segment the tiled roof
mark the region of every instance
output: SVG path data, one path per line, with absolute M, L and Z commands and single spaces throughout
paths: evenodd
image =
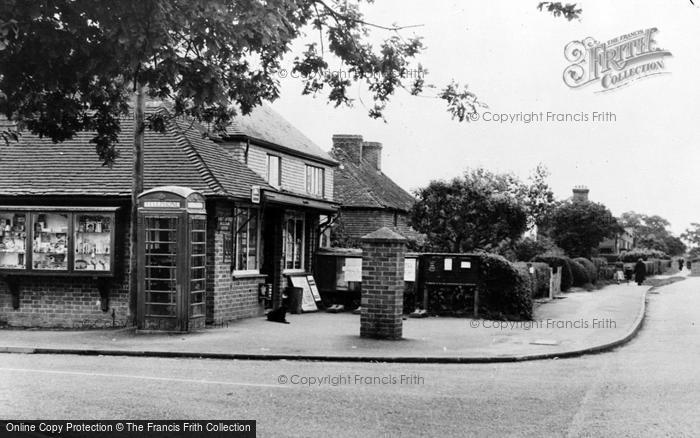
M 102 165 L 90 140 L 94 135 L 90 133 L 78 133 L 73 139 L 55 144 L 50 140 L 24 132 L 19 142 L 0 143 L 0 195 L 66 195 L 127 196 L 131 193 L 133 162 L 132 146 L 134 124 L 132 118 L 123 118 L 118 146 L 120 156 L 111 168 Z M 189 187 L 202 193 L 206 196 L 215 195 L 241 198 L 250 196 L 250 185 L 258 185 L 269 190 L 274 190 L 259 176 L 245 166 L 211 140 L 203 138 L 201 129 L 197 124 L 184 121 L 171 121 L 164 134 L 146 130 L 144 144 L 144 189 L 167 185 L 176 185 Z
M 395 183 L 382 172 L 378 170 L 368 161 L 363 159 L 361 166 L 354 162 L 342 151 L 336 149 L 330 154 L 337 160 L 343 164 L 334 171 L 334 199 L 344 207 L 371 208 L 385 208 L 403 211 L 409 211 L 415 202 L 415 198 Z
M 243 136 L 287 149 L 291 151 L 318 158 L 327 161 L 333 161 L 329 155 L 276 112 L 268 105 L 264 104 L 254 108 L 250 114 L 236 116 L 226 130 L 226 136 Z

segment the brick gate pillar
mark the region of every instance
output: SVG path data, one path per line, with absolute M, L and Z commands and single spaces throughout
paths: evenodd
M 403 297 L 404 289 L 404 261 L 407 239 L 388 228 L 384 227 L 361 238 L 363 252 L 362 267 L 361 324 L 360 333 L 361 337 L 388 339 L 402 339 L 402 332 Z

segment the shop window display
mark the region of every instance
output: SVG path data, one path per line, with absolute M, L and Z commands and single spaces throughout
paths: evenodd
M 112 222 L 110 217 L 105 215 L 83 214 L 76 214 L 74 227 L 75 233 L 75 250 L 74 269 L 77 271 L 85 270 L 96 271 L 110 271 L 111 238 Z
M 22 270 L 26 269 L 26 240 L 27 236 L 26 223 L 26 213 L 0 212 L 0 269 L 13 269 Z
M 54 213 L 39 213 L 34 215 L 34 237 L 32 257 L 33 263 L 33 268 L 37 270 L 55 270 L 64 271 L 68 269 L 68 235 L 69 218 L 68 214 Z

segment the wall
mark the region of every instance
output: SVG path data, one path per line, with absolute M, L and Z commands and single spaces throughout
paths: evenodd
M 232 234 L 234 230 L 224 231 L 217 230 L 217 217 L 231 217 L 233 204 L 229 202 L 208 202 L 207 265 L 207 306 L 206 317 L 207 323 L 219 324 L 233 320 L 257 316 L 261 315 L 264 311 L 262 303 L 258 299 L 258 285 L 265 282 L 265 276 L 256 275 L 234 278 L 231 272 L 231 261 L 224 261 L 224 234 Z
M 282 189 L 301 195 L 307 195 L 306 190 L 306 164 L 324 168 L 324 199 L 333 200 L 333 167 L 307 159 L 298 157 L 259 146 L 251 143 L 248 152 L 248 159 L 247 166 L 258 174 L 267 181 L 267 153 L 281 157 L 282 167 Z M 233 154 L 235 158 L 242 162 L 245 162 L 245 154 L 246 142 L 227 142 L 222 144 L 227 150 Z
M 351 238 L 357 239 L 378 229 L 384 227 L 390 228 L 405 236 L 411 236 L 417 233 L 408 226 L 408 221 L 407 214 L 400 212 L 396 214 L 396 223 L 394 211 L 383 209 L 359 209 L 341 208 L 340 216 L 337 220 L 337 224 L 342 225 L 345 233 Z

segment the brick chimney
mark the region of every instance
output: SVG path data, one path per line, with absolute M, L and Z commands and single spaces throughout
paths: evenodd
M 589 189 L 585 186 L 575 186 L 573 189 L 573 201 L 576 202 L 587 202 L 589 199 L 588 194 L 589 196 Z
M 378 170 L 381 170 L 381 161 L 382 143 L 378 142 L 363 142 L 362 157 L 366 161 L 370 162 L 373 167 Z
M 343 151 L 355 165 L 360 165 L 363 152 L 363 137 L 360 135 L 354 135 L 338 134 L 332 136 L 333 144 L 333 150 Z

